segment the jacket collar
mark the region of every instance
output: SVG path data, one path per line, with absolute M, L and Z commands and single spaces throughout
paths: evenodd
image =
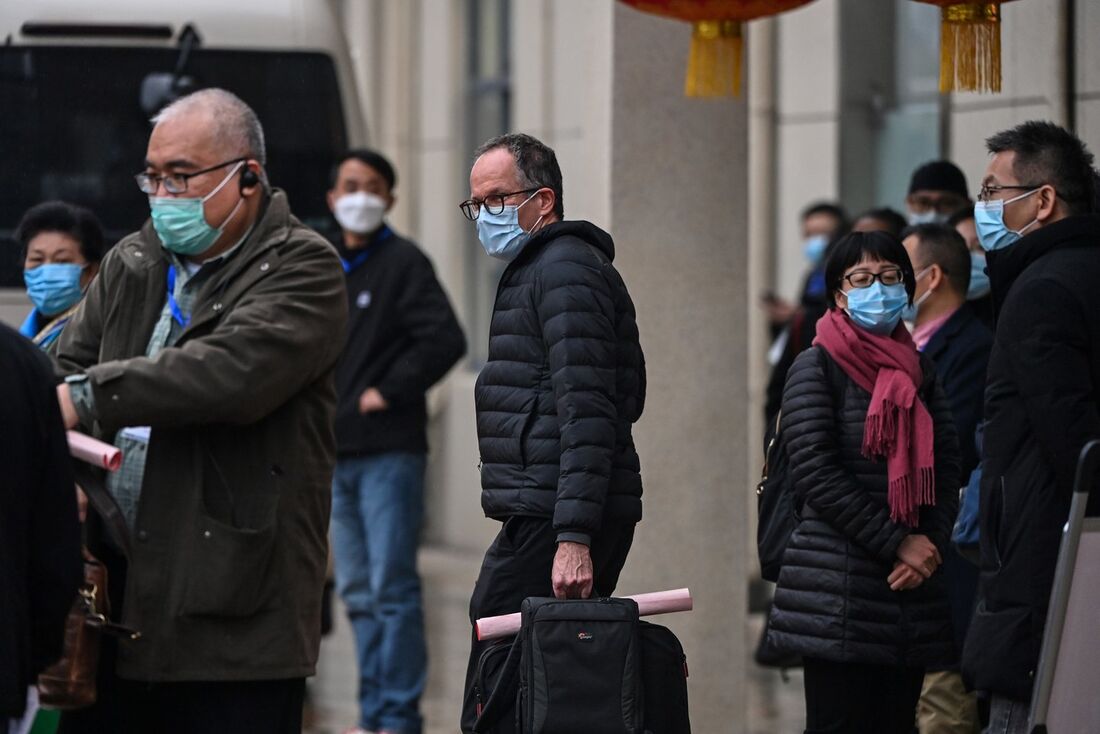
M 991 283 L 995 315 L 999 313 L 1015 281 L 1035 262 L 1053 251 L 1070 247 L 1100 246 L 1100 216 L 1090 214 L 1065 218 L 1028 234 L 1008 248 L 987 253 L 987 265 Z
M 969 327 L 971 321 L 976 320 L 972 310 L 965 301 L 929 339 L 923 352 L 935 362 L 939 355 L 955 337 Z
M 576 237 L 597 248 L 606 256 L 609 261 L 613 261 L 615 256 L 615 248 L 613 240 L 609 234 L 595 225 L 585 220 L 565 220 L 552 223 L 543 227 L 531 235 L 519 256 L 510 264 L 509 269 L 530 260 L 548 243 L 559 238 L 569 236 Z

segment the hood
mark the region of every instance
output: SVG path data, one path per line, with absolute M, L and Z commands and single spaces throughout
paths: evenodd
M 1053 251 L 1071 247 L 1100 247 L 1100 215 L 1089 214 L 1068 217 L 1041 228 L 1025 236 L 1006 249 L 990 251 L 986 255 L 995 315 L 999 313 L 1014 283 L 1027 269 L 1031 264 Z
M 615 256 L 615 248 L 613 240 L 609 234 L 592 223 L 582 220 L 556 222 L 542 228 L 532 235 L 526 247 L 524 252 L 533 252 L 541 245 L 554 239 L 565 236 L 576 237 L 600 249 L 607 257 L 609 261 L 613 261 Z

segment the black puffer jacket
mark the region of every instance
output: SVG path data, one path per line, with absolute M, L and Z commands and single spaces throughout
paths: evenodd
M 641 518 L 641 484 L 639 459 L 632 439 L 632 425 L 642 414 L 645 394 L 645 370 L 633 303 L 617 270 L 611 265 L 615 248 L 609 235 L 586 221 L 556 223 L 539 230 L 501 276 L 491 325 L 488 360 L 478 379 L 475 392 L 479 445 L 482 462 L 482 505 L 487 516 L 495 518 L 522 515 L 552 518 L 559 540 L 587 541 L 607 521 L 635 522 Z
M 922 667 L 948 663 L 953 659 L 950 615 L 940 571 L 913 591 L 893 592 L 887 582 L 900 544 L 910 530 L 890 520 L 887 500 L 888 482 L 886 462 L 866 460 L 861 450 L 870 394 L 854 383 L 820 346 L 801 353 L 792 366 L 784 393 L 781 439 L 787 442 L 791 475 L 796 493 L 803 501 L 802 518 L 785 553 L 769 624 L 768 644 L 780 651 L 839 662 Z M 921 357 L 925 377 L 918 394 L 934 417 L 936 505 L 922 509 L 919 527 L 912 532 L 926 534 L 945 555 L 956 513 L 960 483 L 958 445 L 949 407 L 929 359 Z M 832 386 L 844 384 L 840 393 Z

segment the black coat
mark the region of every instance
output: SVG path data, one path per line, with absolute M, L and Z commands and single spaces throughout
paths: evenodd
M 1100 303 L 1096 297 L 1100 276 L 1100 216 L 1082 216 L 1065 219 L 1035 231 L 1005 250 L 989 253 L 989 269 L 997 313 L 996 335 L 987 379 L 980 514 L 981 576 L 978 607 L 964 649 L 963 674 L 971 686 L 1020 700 L 1030 698 L 1047 612 L 1062 529 L 1067 519 L 1078 455 L 1087 441 L 1100 438 Z
M 780 441 L 786 441 L 794 490 L 803 503 L 801 518 L 785 553 L 772 607 L 767 642 L 778 651 L 832 661 L 882 665 L 937 666 L 952 661 L 952 636 L 941 570 L 915 590 L 892 592 L 886 579 L 893 569 L 899 544 L 911 532 L 926 534 L 945 555 L 957 508 L 959 481 L 957 440 L 948 405 L 929 359 L 921 357 L 925 377 L 918 394 L 933 416 L 935 436 L 935 506 L 921 508 L 919 526 L 913 531 L 889 519 L 887 463 L 865 459 L 861 450 L 870 394 L 853 382 L 820 346 L 800 354 L 791 368 L 784 394 Z M 838 393 L 832 371 L 839 371 L 843 389 Z
M 0 445 L 4 466 L 0 481 L 0 728 L 6 726 L 6 718 L 22 715 L 29 685 L 38 673 L 61 655 L 65 619 L 82 578 L 79 529 L 71 462 L 56 398 L 54 383 L 46 357 L 30 342 L 6 326 L 0 325 Z
M 604 521 L 635 522 L 641 518 L 641 484 L 639 460 L 632 437 L 632 425 L 642 415 L 645 393 L 645 366 L 637 329 L 635 309 L 622 278 L 612 264 L 615 249 L 610 235 L 586 221 L 552 223 L 537 232 L 500 278 L 490 330 L 488 361 L 478 377 L 475 392 L 482 484 L 482 505 L 487 516 L 495 518 L 522 515 L 552 518 L 560 539 L 585 540 L 598 532 Z
M 975 439 L 975 432 L 982 415 L 986 372 L 993 343 L 993 336 L 971 308 L 963 304 L 930 338 L 922 352 L 934 363 L 950 407 L 959 441 L 961 461 L 961 475 L 965 480 L 977 465 L 979 459 Z
M 465 354 L 466 339 L 429 260 L 414 243 L 395 234 L 385 226 L 362 251 L 347 251 L 337 242 L 337 248 L 345 262 L 355 265 L 347 275 L 348 318 L 347 341 L 335 375 L 338 394 L 336 426 L 338 458 L 398 451 L 421 453 L 427 451 L 425 393 Z M 360 395 L 371 386 L 379 390 L 389 406 L 386 410 L 361 414 L 358 409 Z

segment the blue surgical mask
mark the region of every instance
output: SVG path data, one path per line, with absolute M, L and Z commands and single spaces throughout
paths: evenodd
M 165 249 L 184 256 L 200 255 L 212 246 L 235 215 L 244 201 L 243 196 L 222 224 L 216 228 L 207 223 L 204 211 L 204 203 L 218 193 L 245 163 L 241 160 L 230 172 L 223 181 L 208 194 L 202 198 L 149 197 L 150 208 L 154 227 Z
M 902 312 L 909 301 L 904 284 L 884 286 L 876 280 L 872 285 L 866 288 L 854 288 L 846 292 L 847 300 L 847 313 L 855 324 L 866 330 L 879 335 L 887 335 L 893 332 L 901 318 Z
M 919 297 L 914 299 L 913 303 L 904 307 L 901 318 L 905 321 L 912 323 L 916 322 L 919 312 L 919 308 L 931 295 L 933 291 L 929 289 Z M 915 275 L 915 282 L 918 282 L 931 268 L 926 268 Z
M 816 266 L 824 259 L 825 252 L 829 243 L 827 235 L 819 234 L 804 239 L 803 249 L 804 255 L 811 265 Z
M 45 316 L 52 316 L 62 313 L 77 303 L 82 295 L 80 282 L 84 267 L 78 264 L 57 263 L 53 264 L 43 264 L 24 271 L 24 278 L 28 295 L 38 312 Z
M 967 300 L 976 300 L 988 295 L 991 289 L 989 278 L 986 272 L 986 259 L 985 255 L 975 252 L 971 252 L 971 267 L 970 282 L 967 293 Z
M 1034 220 L 1018 231 L 1008 229 L 1003 220 L 1005 206 L 1029 196 L 1041 189 L 1037 188 L 1008 200 L 977 201 L 974 206 L 975 224 L 981 247 L 988 252 L 1003 249 L 1015 244 L 1039 219 Z
M 500 214 L 492 214 L 483 206 L 476 221 L 476 226 L 479 239 L 485 250 L 490 256 L 509 262 L 517 258 L 530 237 L 531 232 L 524 231 L 518 222 L 518 210 L 536 195 L 532 194 L 527 200 L 517 206 L 505 206 Z M 541 216 L 536 222 L 532 230 L 543 220 Z
M 942 224 L 947 222 L 951 215 L 941 213 L 933 209 L 919 213 L 910 211 L 907 217 L 907 222 L 910 226 L 914 226 L 922 224 Z

